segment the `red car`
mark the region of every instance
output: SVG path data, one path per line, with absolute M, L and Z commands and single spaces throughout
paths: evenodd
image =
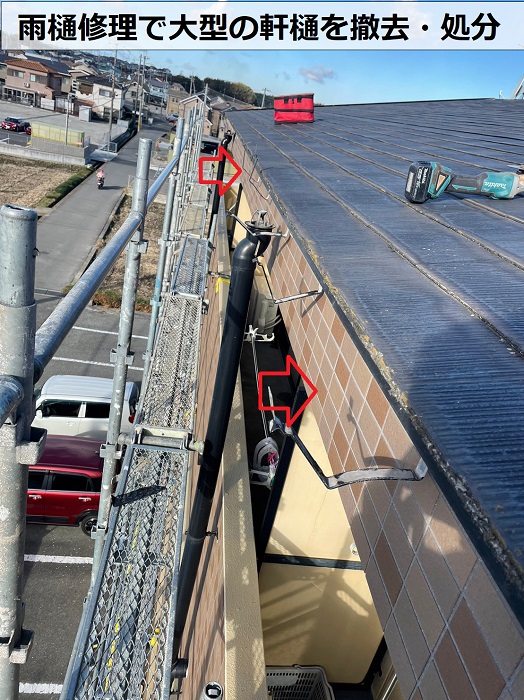
M 27 507 L 27 521 L 33 522 L 79 526 L 88 537 L 96 524 L 100 494 L 103 464 L 103 460 L 100 456 L 101 441 L 73 436 L 48 435 L 44 452 L 38 464 L 29 467 L 29 477 Z
M 22 132 L 26 130 L 30 126 L 29 122 L 17 117 L 7 117 L 0 125 L 2 129 L 10 130 L 18 132 Z

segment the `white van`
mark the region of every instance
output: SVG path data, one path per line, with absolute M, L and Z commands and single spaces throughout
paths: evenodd
M 37 394 L 36 401 L 36 416 L 32 426 L 47 429 L 50 434 L 86 437 L 105 441 L 107 434 L 109 413 L 112 394 L 112 379 L 71 375 L 55 375 L 48 379 Z M 126 382 L 121 428 L 122 433 L 130 431 L 134 420 L 139 393 L 138 385 L 133 382 Z

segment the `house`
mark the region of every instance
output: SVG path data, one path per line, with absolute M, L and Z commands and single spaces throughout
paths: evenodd
M 188 94 L 181 84 L 177 83 L 173 83 L 167 91 L 167 101 L 166 114 L 179 114 L 179 106 L 181 101 L 188 97 Z
M 524 159 L 518 132 L 524 110 L 520 101 L 460 100 L 453 101 L 316 107 L 315 123 L 275 126 L 272 109 L 226 113 L 234 138 L 229 152 L 243 169 L 239 219 L 252 222 L 263 209 L 275 232 L 261 262 L 267 269 L 256 272 L 250 324 L 264 333 L 243 346 L 241 394 L 235 396 L 226 449 L 181 649 L 190 666 L 181 683 L 183 695 L 199 697 L 207 680 L 219 682 L 229 698 L 267 698 L 263 673 L 277 673 L 288 688 L 297 667 L 323 667 L 336 699 L 522 698 L 524 694 L 524 534 L 523 426 L 524 344 L 521 315 L 524 266 L 524 197 L 507 200 L 448 194 L 419 206 L 404 197 L 409 164 L 415 160 L 437 160 L 458 173 L 474 176 L 483 171 L 516 169 Z M 205 439 L 221 328 L 220 299 L 230 280 L 228 268 L 221 268 L 219 237 L 210 266 L 209 309 L 203 320 L 196 435 Z M 309 396 L 312 400 L 292 426 L 307 454 L 291 432 L 273 432 L 273 472 L 257 450 L 266 438 L 260 405 L 299 408 Z M 292 356 L 318 393 L 294 372 L 285 372 L 287 356 Z M 274 399 L 257 396 L 261 373 L 268 375 Z M 238 224 L 234 234 L 236 244 L 247 235 Z M 245 461 L 250 464 L 251 488 L 245 484 Z M 236 427 L 244 415 L 245 435 Z
M 77 85 L 77 80 L 85 77 L 94 76 L 98 75 L 97 71 L 93 68 L 82 61 L 77 61 L 72 64 L 69 69 L 69 74 L 71 78 L 71 91 L 76 93 Z
M 40 106 L 42 99 L 52 100 L 61 94 L 63 73 L 60 67 L 50 67 L 47 62 L 18 58 L 9 58 L 5 60 L 6 68 L 5 82 L 2 88 L 2 99 L 25 104 Z
M 155 77 L 151 77 L 148 82 L 149 88 L 150 99 L 152 103 L 163 105 L 167 102 L 167 93 L 169 85 L 168 83 Z
M 26 57 L 31 60 L 36 60 L 43 65 L 53 70 L 59 74 L 61 78 L 61 82 L 60 87 L 62 95 L 66 95 L 72 91 L 72 77 L 70 74 L 70 70 L 71 66 L 67 63 L 51 56 L 43 56 L 34 51 L 34 59 L 29 52 L 26 52 Z
M 147 84 L 143 85 L 140 80 L 134 80 L 125 85 L 123 94 L 124 96 L 124 104 L 127 109 L 133 112 L 137 113 L 141 104 L 146 110 L 149 103 L 149 89 Z
M 7 53 L 3 51 L 0 51 L 0 90 L 4 86 L 7 76 L 7 66 L 6 61 L 9 57 Z
M 123 100 L 123 87 L 117 83 L 114 84 L 114 91 L 112 79 L 103 77 L 85 75 L 84 77 L 76 76 L 76 84 L 75 97 L 91 107 L 94 114 L 105 120 L 109 120 L 111 106 L 113 110 L 113 119 L 118 119 L 122 117 L 124 103 Z

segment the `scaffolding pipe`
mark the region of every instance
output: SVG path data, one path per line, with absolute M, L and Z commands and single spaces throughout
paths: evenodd
M 174 245 L 178 237 L 181 214 L 183 207 L 183 201 L 184 191 L 183 178 L 189 149 L 187 147 L 181 154 L 178 172 L 178 180 L 174 199 L 169 238 L 169 242 L 164 269 L 162 287 L 162 291 L 166 293 L 170 280 L 173 261 Z M 188 142 L 190 126 L 189 120 L 186 124 L 181 118 L 181 128 L 183 128 L 183 141 Z
M 174 201 L 177 183 L 177 175 L 178 171 L 176 167 L 172 172 L 168 179 L 168 186 L 160 247 L 155 284 L 154 294 L 151 300 L 152 311 L 148 334 L 147 345 L 144 355 L 144 368 L 143 375 L 144 381 L 147 381 L 148 374 L 153 348 L 161 300 L 162 285 L 167 256 L 168 242 L 174 205 Z M 176 132 L 173 157 L 178 160 L 180 154 L 183 130 L 183 123 L 178 122 Z
M 111 504 L 111 492 L 115 476 L 118 456 L 117 445 L 120 432 L 128 365 L 132 362 L 133 356 L 130 351 L 141 255 L 145 248 L 143 237 L 143 223 L 147 208 L 148 181 L 152 144 L 151 139 L 140 139 L 139 144 L 137 168 L 132 201 L 132 212 L 138 213 L 142 218 L 142 222 L 133 235 L 128 245 L 123 285 L 117 347 L 112 353 L 115 366 L 107 437 L 107 441 L 100 451 L 104 458 L 104 463 L 97 524 L 94 533 L 95 544 L 93 558 L 91 587 L 94 583 L 100 564 Z
M 0 431 L 0 558 L 2 564 L 0 568 L 0 700 L 16 700 L 19 695 L 20 664 L 25 662 L 33 634 L 23 629 L 23 582 L 26 506 L 29 464 L 38 451 L 31 455 L 27 451 L 31 444 L 31 423 L 34 416 L 33 391 L 34 350 L 36 323 L 36 306 L 34 298 L 37 216 L 34 210 L 4 204 L 0 210 L 0 245 L 2 252 L 0 260 L 0 374 L 15 379 L 20 386 L 19 392 L 11 381 L 11 394 L 15 390 L 17 405 L 9 421 L 4 423 Z
M 201 114 L 196 132 L 195 147 L 193 154 L 192 169 L 193 173 L 198 173 L 198 164 L 200 156 L 203 133 L 204 133 L 205 124 L 207 108 L 208 90 L 208 84 L 205 85 L 203 100 L 201 108 Z
M 261 222 L 248 222 L 246 238 L 239 243 L 233 255 L 230 288 L 224 322 L 223 332 L 210 411 L 210 415 L 202 458 L 179 575 L 179 586 L 176 611 L 173 650 L 173 668 L 176 663 L 205 539 L 227 431 L 237 377 L 257 256 L 263 254 L 270 242 L 270 236 L 266 234 L 273 228 Z
M 180 192 L 181 202 L 186 201 L 189 184 L 189 179 L 191 170 L 192 140 L 191 138 L 196 120 L 196 111 L 194 107 L 190 112 L 188 120 L 188 145 L 184 154 L 185 156 L 184 161 L 181 165 L 181 175 Z M 180 229 L 182 224 L 182 219 L 184 212 L 181 206 L 178 212 L 177 230 Z

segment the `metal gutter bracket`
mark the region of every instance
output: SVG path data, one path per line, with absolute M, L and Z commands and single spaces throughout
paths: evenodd
M 291 438 L 298 447 L 326 488 L 330 490 L 362 482 L 381 480 L 393 480 L 416 481 L 421 480 L 427 472 L 427 465 L 421 459 L 415 469 L 389 468 L 372 467 L 344 472 L 331 476 L 326 476 L 319 465 L 303 443 L 294 429 L 285 425 L 276 415 L 269 423 L 270 432 L 280 431 L 284 435 Z

